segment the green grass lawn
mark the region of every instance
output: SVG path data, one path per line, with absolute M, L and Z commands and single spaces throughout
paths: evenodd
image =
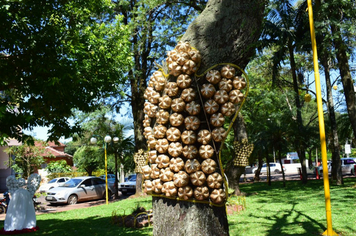
M 247 193 L 246 200 L 247 209 L 237 214 L 229 216 L 230 235 L 248 236 L 257 235 L 261 236 L 294 235 L 320 235 L 327 229 L 323 180 L 310 180 L 307 185 L 303 185 L 298 181 L 288 181 L 286 188 L 282 187 L 282 182 L 272 182 L 272 186 L 268 186 L 267 183 L 241 184 L 241 190 Z M 344 186 L 330 186 L 332 221 L 332 227 L 334 231 L 340 235 L 347 236 L 356 235 L 356 178 L 348 178 L 344 180 Z
M 249 236 L 304 235 L 321 235 L 326 229 L 326 219 L 323 180 L 311 180 L 304 186 L 298 181 L 288 181 L 284 189 L 281 182 L 273 182 L 271 187 L 265 183 L 241 184 L 242 191 L 247 193 L 246 200 L 246 210 L 228 216 L 230 231 L 230 235 Z M 152 235 L 152 227 L 137 229 L 125 228 L 112 224 L 112 214 L 130 214 L 138 205 L 151 210 L 151 197 L 139 197 L 141 198 L 128 199 L 104 205 L 62 212 L 37 215 L 37 225 L 41 230 L 25 235 L 87 236 L 148 235 Z M 346 178 L 344 186 L 330 186 L 331 196 L 333 230 L 343 236 L 356 235 L 356 178 Z M 3 221 L 0 226 L 3 227 Z

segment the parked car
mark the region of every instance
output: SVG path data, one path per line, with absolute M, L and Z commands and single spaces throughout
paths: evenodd
M 46 192 L 51 189 L 62 185 L 69 180 L 71 179 L 68 177 L 58 177 L 60 178 L 55 178 L 51 180 L 47 183 L 46 184 L 42 184 L 39 189 L 39 192 L 42 193 Z
M 341 158 L 342 166 L 341 164 L 342 172 L 346 174 L 350 174 L 354 175 L 355 173 L 356 158 L 350 157 L 352 158 Z
M 341 158 L 341 165 L 342 173 L 345 174 L 350 174 L 354 175 L 355 171 L 355 167 L 354 167 L 356 164 L 356 158 L 352 157 L 348 157 L 350 158 Z M 328 161 L 328 169 L 330 175 L 332 168 L 332 162 L 330 161 Z M 323 167 L 322 165 L 318 167 L 319 174 L 322 175 L 323 175 Z
M 136 178 L 136 174 L 132 174 L 127 177 L 126 176 L 124 180 L 125 182 L 132 178 Z
M 270 163 L 269 164 L 271 173 L 280 173 L 282 172 L 282 168 L 283 167 L 283 170 L 286 171 L 285 167 L 280 165 L 280 163 L 276 163 L 272 162 Z M 263 164 L 261 169 L 260 174 L 266 174 L 267 172 L 267 164 L 265 164 L 267 163 Z M 256 173 L 256 172 L 258 168 L 259 167 L 255 167 L 252 169 L 252 173 Z
M 124 182 L 119 184 L 119 191 L 124 195 L 126 195 L 128 193 L 135 193 L 136 191 L 136 174 L 134 175 L 129 176 L 128 180 Z
M 106 197 L 105 191 L 106 189 L 106 185 L 105 180 L 98 177 L 90 176 L 85 177 L 77 177 L 73 178 L 68 181 L 62 186 L 54 188 L 48 191 L 45 200 L 53 204 L 60 203 L 75 204 L 80 201 L 84 201 L 98 199 L 102 199 Z M 109 185 L 107 190 L 109 191 L 108 195 L 111 196 L 113 191 Z
M 113 190 L 115 187 L 115 174 L 107 174 L 107 176 L 108 186 L 110 186 Z M 105 181 L 105 175 L 102 175 L 99 177 Z

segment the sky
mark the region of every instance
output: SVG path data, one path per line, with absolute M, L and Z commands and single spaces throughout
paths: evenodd
M 46 141 L 48 137 L 48 135 L 47 133 L 49 129 L 49 127 L 35 126 L 32 131 L 28 130 L 24 130 L 24 133 L 30 135 L 32 135 L 34 138 Z M 132 109 L 127 105 L 122 107 L 121 112 L 120 114 L 116 114 L 117 116 L 116 120 L 120 123 L 126 125 L 126 124 L 130 125 L 134 123 L 133 122 L 132 118 L 131 118 L 126 115 L 128 110 L 129 111 Z M 59 141 L 63 143 L 71 142 L 72 138 L 65 139 L 63 136 Z M 125 136 L 129 136 L 134 134 L 133 130 L 127 130 L 129 131 L 125 132 Z

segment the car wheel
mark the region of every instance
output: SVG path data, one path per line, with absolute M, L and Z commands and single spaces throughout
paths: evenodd
M 4 205 L 0 205 L 0 214 L 6 213 L 6 207 Z
M 277 168 L 274 172 L 274 173 L 279 174 L 280 172 Z
M 68 203 L 69 205 L 73 205 L 77 203 L 78 201 L 78 197 L 75 195 L 70 195 L 68 199 Z
M 112 199 L 112 193 L 109 189 L 108 194 L 108 199 Z M 104 191 L 102 199 L 106 199 L 106 191 Z

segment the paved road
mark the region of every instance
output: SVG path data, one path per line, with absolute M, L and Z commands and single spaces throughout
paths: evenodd
M 84 208 L 94 206 L 102 205 L 106 203 L 105 199 L 96 200 L 84 202 L 80 202 L 74 205 L 61 204 L 57 205 L 51 205 L 46 201 L 44 196 L 40 196 L 37 200 L 41 204 L 38 206 L 38 210 L 36 210 L 36 215 L 42 214 L 56 212 L 60 212 L 75 209 Z M 114 199 L 110 199 L 108 203 L 128 198 L 131 195 L 121 195 L 120 193 L 120 199 L 116 200 Z M 0 217 L 0 221 L 5 220 L 6 214 L 1 214 Z

